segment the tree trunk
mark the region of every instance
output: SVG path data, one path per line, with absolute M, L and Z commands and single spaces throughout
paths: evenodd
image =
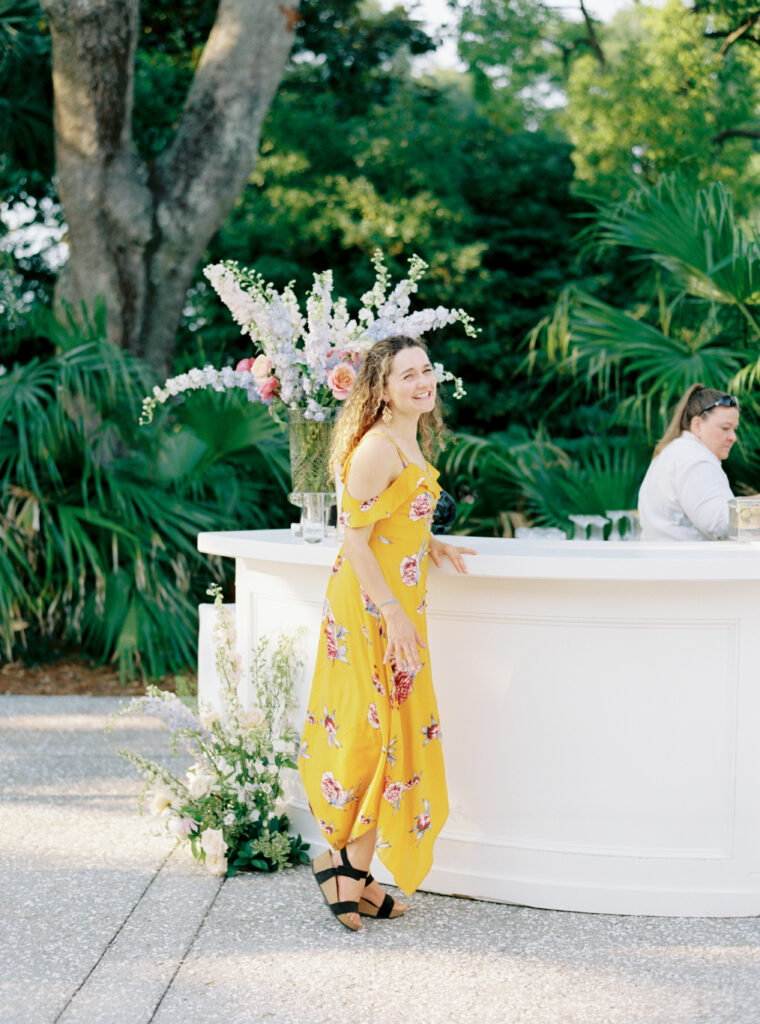
M 196 266 L 211 236 L 220 227 L 255 166 L 261 127 L 282 76 L 293 39 L 296 6 L 286 6 L 275 0 L 222 0 L 186 101 L 174 140 L 150 170 L 132 144 L 131 117 L 135 53 L 139 29 L 139 0 L 40 0 L 51 26 L 58 191 L 69 231 L 70 257 L 58 281 L 57 300 L 91 310 L 99 297 L 106 302 L 109 338 L 145 359 L 159 374 L 168 371 L 184 299 Z

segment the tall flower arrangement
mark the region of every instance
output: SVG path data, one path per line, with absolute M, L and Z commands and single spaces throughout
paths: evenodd
M 330 417 L 332 409 L 348 396 L 362 358 L 375 341 L 396 333 L 417 337 L 455 322 L 461 323 L 468 337 L 477 334 L 471 319 L 464 310 L 440 307 L 411 311 L 411 300 L 428 265 L 416 255 L 411 258 L 407 277 L 393 287 L 381 253 L 377 250 L 372 257 L 376 275 L 374 286 L 361 297 L 361 306 L 355 319 L 349 315 L 347 299 L 333 296 L 333 278 L 331 270 L 316 275 L 302 312 L 291 284 L 279 292 L 259 275 L 230 260 L 208 266 L 203 272 L 252 344 L 255 354 L 240 361 L 234 369 L 197 368 L 168 380 L 144 400 L 141 422 L 150 422 L 157 406 L 184 392 L 208 388 L 219 391 L 235 388 L 244 390 L 249 400 L 265 402 L 276 419 L 286 410 L 299 410 L 305 418 L 319 421 Z M 462 381 L 435 362 L 439 381 L 453 381 L 455 398 L 464 394 Z
M 294 673 L 299 663 L 295 650 L 295 638 L 283 634 L 272 644 L 266 638 L 255 648 L 251 672 L 256 705 L 246 710 L 237 696 L 241 670 L 231 610 L 223 605 L 219 586 L 208 589 L 215 599 L 216 621 L 214 630 L 215 664 L 219 680 L 223 680 L 222 710 L 203 708 L 198 716 L 177 696 L 150 686 L 146 696 L 131 699 L 116 715 L 139 714 L 155 717 L 170 731 L 170 747 L 176 755 L 181 744 L 194 761 L 182 778 L 158 763 L 129 750 L 117 751 L 137 767 L 146 782 L 139 800 L 140 809 L 148 798 L 150 811 L 161 818 L 167 831 L 181 843 L 188 845 L 194 857 L 214 875 L 234 874 L 241 870 L 280 870 L 288 864 L 309 861 L 301 837 L 288 834 L 289 821 L 280 809 L 283 793 L 281 770 L 296 767 L 294 756 L 298 740 L 287 719 L 292 699 Z

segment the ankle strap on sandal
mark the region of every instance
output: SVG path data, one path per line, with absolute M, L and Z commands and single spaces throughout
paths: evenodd
M 346 846 L 339 850 L 342 864 L 335 868 L 336 874 L 351 878 L 357 880 L 365 880 L 368 874 L 368 870 L 360 870 L 356 868 L 351 864 L 346 851 Z
M 315 871 L 315 876 L 319 885 L 325 881 L 338 875 L 348 877 L 357 880 L 365 880 L 368 874 L 368 870 L 362 871 L 355 867 L 349 862 L 345 847 L 340 850 L 341 864 L 337 866 L 330 866 L 319 871 Z

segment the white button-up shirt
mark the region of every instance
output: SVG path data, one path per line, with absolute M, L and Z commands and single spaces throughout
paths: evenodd
M 678 438 L 671 442 L 652 460 L 639 491 L 638 506 L 643 541 L 698 541 L 727 539 L 729 531 L 729 515 L 728 502 L 733 496 L 728 480 L 719 460 L 695 434 L 685 429 Z

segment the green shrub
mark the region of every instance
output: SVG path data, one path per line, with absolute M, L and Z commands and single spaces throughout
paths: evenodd
M 5 657 L 38 657 L 51 649 L 77 649 L 99 661 L 115 660 L 123 677 L 138 672 L 153 679 L 196 662 L 197 610 L 211 578 L 224 582 L 232 567 L 197 553 L 198 532 L 286 525 L 287 446 L 283 433 L 263 409 L 236 395 L 203 395 L 160 415 L 150 428 L 137 427 L 142 398 L 152 385 L 142 364 L 105 341 L 103 311 L 83 329 L 46 320 L 45 327 L 56 347 L 54 356 L 15 366 L 0 377 L 0 530 L 0 642 Z
M 482 438 L 458 435 L 443 464 L 445 484 L 459 497 L 460 511 L 456 524 L 457 532 L 501 535 L 524 520 L 532 525 L 570 528 L 569 514 L 603 514 L 608 510 L 628 510 L 636 507 L 638 490 L 652 453 L 645 445 L 624 437 L 604 439 L 594 436 L 578 439 L 551 439 L 541 432 L 534 436 L 524 428 L 514 428 Z

